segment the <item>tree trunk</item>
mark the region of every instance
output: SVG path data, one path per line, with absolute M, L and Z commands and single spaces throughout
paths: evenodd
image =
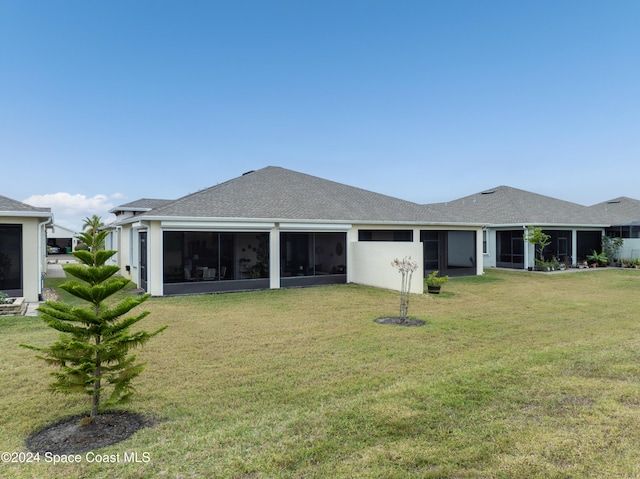
M 96 359 L 94 375 L 94 391 L 92 397 L 92 406 L 90 416 L 93 419 L 98 415 L 100 402 L 101 373 L 101 359 L 99 350 L 96 354 Z M 96 346 L 100 346 L 100 338 L 99 335 L 96 339 Z

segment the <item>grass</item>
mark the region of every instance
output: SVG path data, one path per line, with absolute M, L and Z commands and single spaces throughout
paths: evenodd
M 100 478 L 193 477 L 238 478 L 640 478 L 640 427 L 640 324 L 636 317 L 640 276 L 636 270 L 609 269 L 556 275 L 491 270 L 481 277 L 450 279 L 439 296 L 412 296 L 409 315 L 427 321 L 426 327 L 409 328 L 375 324 L 373 318 L 397 314 L 400 294 L 356 285 L 152 299 L 142 306 L 152 314 L 142 322 L 148 331 L 168 323 L 170 328 L 137 353 L 149 366 L 136 382 L 139 392 L 128 409 L 157 417 L 158 425 L 140 431 L 125 442 L 100 450 L 100 454 L 148 453 L 149 463 L 52 465 L 48 464 L 0 464 L 0 477 Z M 0 318 L 0 415 L 2 451 L 22 451 L 27 434 L 58 419 L 89 410 L 88 399 L 44 393 L 49 378 L 45 367 L 17 343 L 46 344 L 56 338 L 37 318 Z

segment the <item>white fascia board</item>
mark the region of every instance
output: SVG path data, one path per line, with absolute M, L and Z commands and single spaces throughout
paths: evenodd
M 271 222 L 233 222 L 227 221 L 223 222 L 219 221 L 161 221 L 161 227 L 166 230 L 172 229 L 175 230 L 209 230 L 213 231 L 222 230 L 229 231 L 229 230 L 242 232 L 245 231 L 268 231 L 275 227 L 275 223 Z
M 25 217 L 48 218 L 53 218 L 53 212 L 38 212 L 16 211 L 0 211 L 0 217 Z
M 352 224 L 336 223 L 280 223 L 279 230 L 284 232 L 291 231 L 319 231 L 317 230 L 325 231 L 344 232 L 348 231 L 352 228 Z

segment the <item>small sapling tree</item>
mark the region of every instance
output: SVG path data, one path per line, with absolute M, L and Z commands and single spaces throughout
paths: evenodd
M 532 230 L 524 234 L 524 240 L 534 245 L 534 249 L 535 248 L 538 254 L 539 258 L 534 258 L 535 264 L 540 264 L 544 262 L 544 249 L 551 243 L 551 239 L 550 235 L 544 233 L 540 227 L 537 227 Z
M 89 303 L 87 307 L 73 307 L 62 302 L 49 301 L 39 308 L 40 316 L 48 326 L 61 332 L 59 340 L 52 345 L 44 348 L 28 345 L 20 345 L 41 352 L 37 357 L 58 368 L 58 372 L 51 373 L 56 379 L 49 387 L 54 393 L 82 393 L 91 396 L 90 419 L 96 418 L 102 407 L 108 407 L 129 401 L 134 392 L 131 381 L 143 371 L 145 364 L 135 363 L 136 357 L 130 354 L 131 350 L 144 344 L 151 338 L 164 330 L 166 326 L 151 333 L 145 331 L 131 332 L 129 328 L 150 314 L 146 311 L 126 318 L 121 317 L 149 298 L 149 294 L 127 298 L 114 305 L 108 304 L 105 300 L 126 287 L 130 280 L 116 275 L 119 270 L 117 266 L 104 264 L 117 252 L 102 249 L 107 233 L 94 228 L 76 236 L 90 247 L 90 251 L 76 251 L 72 253 L 83 265 L 65 265 L 65 272 L 79 280 L 71 280 L 61 284 L 60 288 Z
M 409 298 L 412 275 L 418 268 L 417 262 L 413 261 L 410 256 L 402 259 L 395 258 L 391 263 L 394 268 L 396 268 L 401 275 L 401 287 L 400 310 L 400 320 L 403 322 L 407 320 L 409 307 Z

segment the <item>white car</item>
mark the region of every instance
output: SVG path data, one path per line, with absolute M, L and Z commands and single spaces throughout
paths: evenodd
M 50 246 L 46 249 L 48 249 L 48 254 L 60 254 L 62 251 L 63 250 L 59 247 L 55 246 Z

